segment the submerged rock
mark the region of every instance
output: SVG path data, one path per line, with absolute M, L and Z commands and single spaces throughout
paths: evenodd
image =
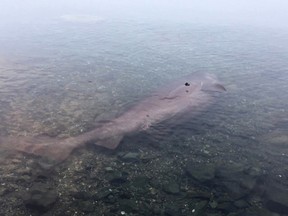
M 171 205 L 166 205 L 164 211 L 164 215 L 167 216 L 176 216 L 180 215 L 178 216 L 182 215 L 180 209 L 178 205 L 174 204 L 169 204 Z
M 113 193 L 112 189 L 108 188 L 103 188 L 97 192 L 93 197 L 95 200 L 100 200 L 105 198 L 112 194 L 113 194 Z
M 186 197 L 190 199 L 191 198 L 195 198 L 209 200 L 211 196 L 211 193 L 210 192 L 200 191 L 187 191 L 186 193 Z
M 261 169 L 260 169 L 256 167 L 246 166 L 242 164 L 232 163 L 228 163 L 230 164 L 224 164 L 218 167 L 217 166 L 216 175 L 216 184 L 220 186 L 220 187 L 224 187 L 226 191 L 235 200 L 237 200 L 246 196 L 250 194 L 257 185 L 257 182 L 262 174 Z
M 217 167 L 216 176 L 217 178 L 233 180 L 237 180 L 240 176 L 242 176 L 247 168 L 244 165 L 235 163 L 231 163 L 227 164 L 222 164 Z
M 233 205 L 237 207 L 238 208 L 245 208 L 249 207 L 249 203 L 247 201 L 240 199 L 242 200 L 238 200 L 233 203 Z
M 214 209 L 218 206 L 218 202 L 216 200 L 212 200 L 209 202 L 209 206 L 213 209 Z
M 92 197 L 90 193 L 83 191 L 79 191 L 72 194 L 72 195 L 75 199 L 86 200 L 92 199 L 90 198 Z
M 139 188 L 144 189 L 148 187 L 149 187 L 149 183 L 150 181 L 148 177 L 144 176 L 138 176 L 131 181 L 131 186 L 136 187 L 134 188 Z
M 128 173 L 124 172 L 116 171 L 112 171 L 114 172 L 109 172 L 109 175 L 107 175 L 107 179 L 108 179 L 110 183 L 115 185 L 122 184 L 126 182 L 127 182 Z
M 78 208 L 82 211 L 86 213 L 91 212 L 93 212 L 95 208 L 93 204 L 94 203 L 92 203 L 88 201 L 78 201 L 77 204 Z
M 261 208 L 251 208 L 253 209 L 249 209 L 241 210 L 236 212 L 232 212 L 227 215 L 228 216 L 280 216 L 279 214 L 275 213 L 273 213 L 265 209 Z
M 129 212 L 127 213 L 132 212 L 137 212 L 138 210 L 137 202 L 135 200 L 131 199 L 123 199 L 119 200 L 119 209 L 122 211 Z
M 281 213 L 281 214 L 288 213 L 288 189 L 281 185 L 275 185 L 267 188 L 265 194 L 265 205 L 270 211 Z
M 226 213 L 228 213 L 236 211 L 238 209 L 230 202 L 222 202 L 221 204 L 220 202 L 217 206 L 217 209 L 222 211 Z
M 10 191 L 6 188 L 0 188 L 0 196 L 2 197 L 8 193 Z
M 215 166 L 211 164 L 202 164 L 188 163 L 186 167 L 186 171 L 189 176 L 198 181 L 203 183 L 204 182 L 210 181 L 214 179 L 215 175 Z
M 209 202 L 207 201 L 203 201 L 205 200 L 201 201 L 197 203 L 196 204 L 193 210 L 193 215 L 200 216 L 204 214 L 205 210 L 207 207 Z
M 239 183 L 238 182 L 228 181 L 224 181 L 220 183 L 220 186 L 224 188 L 227 193 L 235 200 L 241 199 L 242 198 L 250 194 L 250 191 L 241 187 Z
M 26 206 L 32 209 L 37 210 L 41 212 L 44 212 L 50 209 L 57 200 L 58 198 L 58 196 L 55 190 L 49 188 L 46 184 L 40 183 L 35 183 L 30 189 L 28 193 L 24 195 L 23 199 Z

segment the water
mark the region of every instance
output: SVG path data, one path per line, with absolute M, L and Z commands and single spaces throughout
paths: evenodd
M 18 28 L 1 26 L 0 75 L 0 133 L 2 137 L 13 136 L 45 136 L 63 138 L 78 135 L 90 130 L 104 120 L 110 120 L 119 115 L 169 81 L 190 73 L 207 73 L 216 74 L 227 89 L 208 110 L 192 118 L 187 113 L 187 121 L 176 125 L 164 124 L 147 131 L 125 137 L 116 151 L 108 151 L 90 146 L 78 150 L 62 163 L 48 170 L 40 166 L 41 158 L 32 155 L 16 153 L 1 149 L 1 215 L 39 215 L 46 211 L 53 215 L 122 215 L 202 215 L 235 215 L 287 215 L 288 203 L 287 193 L 288 131 L 288 71 L 288 32 L 278 29 L 271 29 L 230 26 L 198 26 L 186 24 L 160 23 L 156 24 L 125 22 L 69 23 L 55 22 L 24 25 Z M 44 206 L 29 197 L 39 189 L 52 192 L 51 207 Z M 43 200 L 50 200 L 41 193 Z

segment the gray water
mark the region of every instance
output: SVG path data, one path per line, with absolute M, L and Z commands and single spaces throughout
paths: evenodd
M 1 25 L 0 50 L 0 133 L 2 137 L 33 136 L 66 137 L 75 136 L 90 130 L 103 120 L 111 120 L 171 80 L 192 73 L 215 73 L 228 91 L 217 97 L 217 102 L 199 115 L 192 118 L 187 113 L 187 122 L 173 126 L 166 125 L 124 138 L 119 148 L 114 151 L 108 151 L 90 146 L 76 151 L 64 162 L 48 170 L 38 165 L 40 158 L 29 154 L 1 151 L 1 215 L 42 215 L 44 211 L 49 215 L 256 215 L 288 215 L 288 166 L 288 112 L 287 108 L 288 94 L 288 33 L 281 29 L 232 26 L 199 26 L 190 24 L 168 23 L 149 24 L 144 23 L 102 21 L 89 23 L 68 23 L 57 21 L 52 23 L 24 24 L 16 29 Z M 34 201 L 28 191 L 36 192 L 41 187 L 46 195 L 48 189 L 55 194 L 48 208 Z M 131 159 L 124 159 L 130 153 L 135 153 Z M 40 193 L 43 200 L 50 200 Z M 163 127 L 171 128 L 167 132 Z

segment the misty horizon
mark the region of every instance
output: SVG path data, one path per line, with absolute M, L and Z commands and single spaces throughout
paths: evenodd
M 272 1 L 268 0 L 264 1 L 257 0 L 252 2 L 247 0 L 243 1 L 232 1 L 222 0 L 218 1 L 206 0 L 200 2 L 184 0 L 179 1 L 173 0 L 167 1 L 161 0 L 157 1 L 147 0 L 136 1 L 126 0 L 119 1 L 113 0 L 106 2 L 102 0 L 98 0 L 94 1 L 90 0 L 78 1 L 74 0 L 70 1 L 62 0 L 56 2 L 47 0 L 41 1 L 30 0 L 22 1 L 17 0 L 12 2 L 6 0 L 2 0 L 0 4 L 2 11 L 0 15 L 1 23 L 45 22 L 65 16 L 85 16 L 96 17 L 107 20 L 119 20 L 144 21 L 156 23 L 157 22 L 169 22 L 201 24 L 226 25 L 241 25 L 269 27 L 288 27 L 288 24 L 286 23 L 288 11 L 288 4 L 281 0 Z

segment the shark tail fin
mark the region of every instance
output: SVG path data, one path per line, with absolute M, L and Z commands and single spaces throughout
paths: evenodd
M 123 138 L 123 135 L 116 135 L 103 139 L 99 140 L 94 144 L 96 145 L 104 147 L 110 149 L 116 149 L 117 147 L 120 143 Z
M 74 142 L 74 140 L 69 138 L 65 139 L 61 139 L 46 137 L 0 137 L 0 150 L 4 150 L 20 152 L 26 153 L 42 157 L 47 158 L 54 161 L 60 162 L 65 160 L 77 146 Z

